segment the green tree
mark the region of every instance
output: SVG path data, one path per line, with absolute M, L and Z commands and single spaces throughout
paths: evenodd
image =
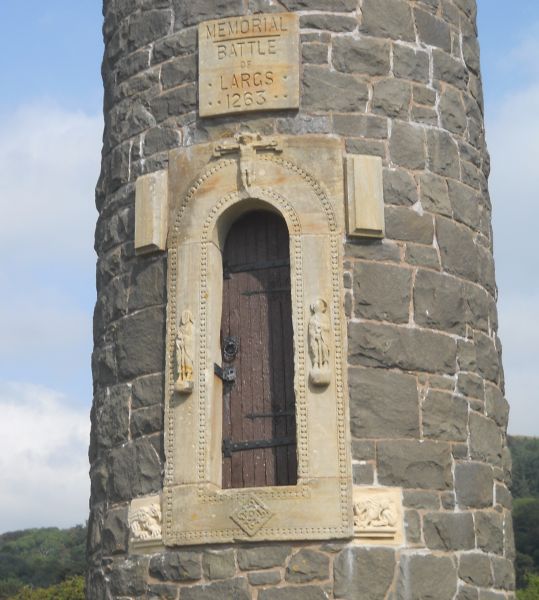
M 84 600 L 84 577 L 78 576 L 67 580 L 59 584 L 46 588 L 32 588 L 28 586 L 21 589 L 16 595 L 12 596 L 9 600 Z
M 527 588 L 517 591 L 517 600 L 539 600 L 539 575 L 529 575 L 527 579 Z

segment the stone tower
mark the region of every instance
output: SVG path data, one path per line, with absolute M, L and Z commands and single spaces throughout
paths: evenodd
M 498 340 L 488 172 L 474 0 L 104 0 L 105 131 L 101 174 L 97 188 L 97 298 L 94 332 L 88 599 L 263 600 L 498 600 L 514 598 L 509 454 L 505 434 L 508 414 Z

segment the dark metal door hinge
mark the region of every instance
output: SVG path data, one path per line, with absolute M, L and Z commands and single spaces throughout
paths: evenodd
M 236 378 L 236 369 L 233 367 L 229 367 L 221 368 L 216 362 L 214 365 L 214 372 L 223 382 L 230 383 L 235 382 Z

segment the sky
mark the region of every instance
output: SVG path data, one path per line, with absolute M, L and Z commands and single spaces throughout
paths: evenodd
M 86 521 L 89 491 L 87 454 L 92 386 L 90 368 L 92 311 L 95 300 L 95 258 L 92 241 L 95 224 L 94 189 L 99 170 L 102 131 L 101 34 L 101 1 L 43 0 L 0 3 L 0 297 L 0 532 L 39 526 L 69 526 Z M 536 165 L 539 152 L 539 1 L 515 0 L 508 11 L 506 0 L 478 0 L 488 144 L 492 160 L 491 190 L 499 303 L 500 336 L 503 344 L 507 394 L 512 407 L 509 430 L 512 434 L 539 435 L 539 271 L 534 244 L 539 220 L 539 170 Z

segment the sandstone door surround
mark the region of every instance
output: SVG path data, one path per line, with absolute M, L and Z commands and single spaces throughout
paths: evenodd
M 381 203 L 381 162 L 365 157 L 344 159 L 341 140 L 320 135 L 264 137 L 249 132 L 225 141 L 170 151 L 169 170 L 139 178 L 156 178 L 156 183 L 137 182 L 136 239 L 144 242 L 136 247 L 139 254 L 159 249 L 168 251 L 168 289 L 165 420 L 166 471 L 161 500 L 148 499 L 146 511 L 141 511 L 142 498 L 133 504 L 133 542 L 142 546 L 159 542 L 155 525 L 158 514 L 164 545 L 200 544 L 250 540 L 325 539 L 363 537 L 398 544 L 402 527 L 401 502 L 390 489 L 380 504 L 378 489 L 369 503 L 353 493 L 348 425 L 348 398 L 346 368 L 346 326 L 343 308 L 342 257 L 344 234 L 379 236 L 384 227 L 373 210 L 362 223 L 363 203 Z M 298 470 L 297 486 L 221 489 L 222 384 L 213 367 L 221 364 L 220 331 L 222 288 L 222 249 L 229 227 L 241 215 L 256 208 L 280 213 L 289 229 L 294 343 L 294 387 L 296 399 Z M 140 523 L 141 515 L 151 523 L 147 534 Z M 167 210 L 163 210 L 162 196 L 166 196 Z M 169 232 L 163 241 L 163 227 Z

